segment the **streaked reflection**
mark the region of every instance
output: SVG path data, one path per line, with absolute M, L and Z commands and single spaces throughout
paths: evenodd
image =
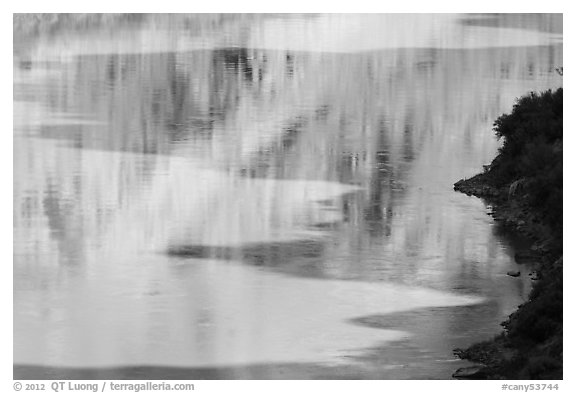
M 126 22 L 109 21 L 109 29 L 60 27 L 48 32 L 15 34 L 14 83 L 14 363 L 56 366 L 102 366 L 139 364 L 194 367 L 276 362 L 359 363 L 370 369 L 377 361 L 365 353 L 393 346 L 392 341 L 407 343 L 398 357 L 412 356 L 421 373 L 427 367 L 437 376 L 438 366 L 406 349 L 416 347 L 428 352 L 431 359 L 448 360 L 451 347 L 495 334 L 499 322 L 529 293 L 530 281 L 512 280 L 504 273 L 514 268 L 510 244 L 497 236 L 481 202 L 452 192 L 453 181 L 473 174 L 493 157 L 499 144 L 489 131 L 495 118 L 509 109 L 517 95 L 562 84 L 554 68 L 562 64 L 561 32 L 549 30 L 553 16 L 528 17 L 527 27 L 514 18 L 493 28 L 495 17 L 344 15 L 278 17 L 265 15 L 222 18 L 208 15 L 199 25 L 197 17 L 145 16 Z M 431 328 L 425 333 L 412 331 L 400 321 L 417 319 Z M 459 306 L 479 304 L 480 321 Z M 453 307 L 438 313 L 430 307 Z M 381 321 L 388 316 L 396 326 Z

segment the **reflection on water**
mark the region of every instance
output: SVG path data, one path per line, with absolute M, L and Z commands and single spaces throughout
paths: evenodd
M 496 334 L 499 322 L 518 305 L 530 289 L 529 281 L 507 277 L 506 271 L 516 269 L 509 244 L 497 236 L 481 201 L 452 192 L 452 184 L 489 162 L 499 146 L 490 131 L 493 120 L 525 92 L 559 86 L 562 81 L 553 69 L 562 64 L 561 30 L 552 29 L 556 16 L 507 16 L 405 15 L 398 18 L 384 15 L 270 16 L 156 16 L 108 22 L 102 27 L 56 23 L 48 30 L 15 30 L 14 89 L 14 364 L 59 367 L 157 366 L 195 368 L 252 367 L 257 364 L 291 364 L 290 378 L 319 377 L 327 370 L 302 372 L 301 362 L 337 368 L 352 378 L 447 378 L 452 368 L 450 349 Z M 262 371 L 242 377 L 274 377 Z

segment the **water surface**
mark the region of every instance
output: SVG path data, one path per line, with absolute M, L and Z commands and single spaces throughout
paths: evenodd
M 562 64 L 561 17 L 546 15 L 258 15 L 226 16 L 142 15 L 135 19 L 112 18 L 90 24 L 62 18 L 35 30 L 15 24 L 14 72 L 14 377 L 191 378 L 447 378 L 464 362 L 452 359 L 451 350 L 498 334 L 499 324 L 530 292 L 529 267 L 514 265 L 512 244 L 500 236 L 481 201 L 453 192 L 452 183 L 479 171 L 496 153 L 499 144 L 491 131 L 493 121 L 527 91 L 559 87 L 563 81 L 554 69 Z M 523 270 L 522 280 L 506 276 L 508 270 Z

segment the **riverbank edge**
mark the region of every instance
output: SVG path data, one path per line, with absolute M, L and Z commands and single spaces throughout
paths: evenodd
M 562 276 L 563 266 L 562 248 L 558 246 L 551 228 L 544 224 L 539 214 L 529 207 L 524 198 L 514 194 L 513 184 L 501 184 L 487 166 L 485 172 L 468 179 L 462 179 L 454 184 L 455 191 L 483 199 L 489 205 L 489 213 L 504 231 L 529 239 L 530 246 L 528 251 L 517 252 L 514 257 L 517 263 L 533 263 L 536 268 L 531 278 L 534 283 L 529 300 L 521 305 L 501 324 L 504 328 L 502 333 L 490 340 L 477 343 L 465 349 L 456 348 L 453 353 L 460 358 L 479 364 L 479 366 L 456 370 L 453 376 L 457 378 L 478 379 L 562 379 L 562 326 L 552 329 L 540 343 L 527 339 L 513 330 L 526 329 L 531 329 L 530 324 L 539 324 L 547 317 L 540 311 L 551 302 L 562 301 Z

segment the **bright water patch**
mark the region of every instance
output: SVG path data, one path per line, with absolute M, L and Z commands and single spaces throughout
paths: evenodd
M 20 328 L 15 333 L 15 364 L 49 364 L 53 366 L 92 367 L 132 365 L 163 365 L 189 367 L 238 365 L 275 362 L 341 362 L 371 347 L 407 337 L 407 332 L 368 328 L 345 322 L 364 315 L 392 313 L 427 307 L 458 306 L 474 304 L 483 300 L 478 297 L 456 295 L 437 291 L 391 284 L 292 278 L 217 260 L 189 260 L 181 262 L 143 258 L 138 261 L 140 273 L 120 276 L 114 272 L 99 270 L 92 273 L 91 279 L 65 285 L 57 292 L 45 291 L 20 295 L 17 304 L 20 310 L 14 321 Z
M 552 42 L 561 42 L 562 35 L 515 28 L 505 28 L 495 29 L 490 27 L 476 26 L 458 23 L 462 17 L 455 14 L 398 14 L 344 15 L 333 14 L 310 18 L 287 18 L 280 21 L 272 20 L 266 21 L 254 31 L 248 46 L 253 48 L 298 51 L 350 53 L 390 49 L 413 48 L 473 49 L 480 48 L 548 45 Z

